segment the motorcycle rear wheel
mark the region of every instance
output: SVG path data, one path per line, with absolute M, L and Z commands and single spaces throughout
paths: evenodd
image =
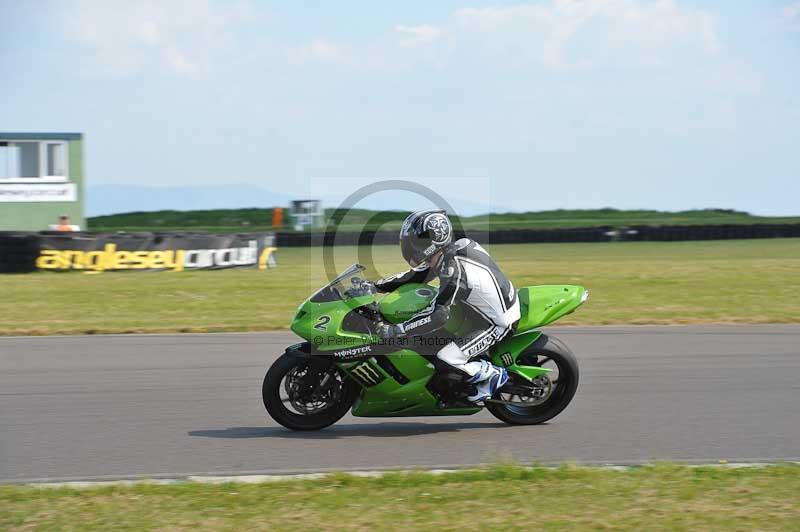
M 495 417 L 509 424 L 516 425 L 526 425 L 541 424 L 555 417 L 567 407 L 573 398 L 577 389 L 579 380 L 579 371 L 576 358 L 569 348 L 559 339 L 542 334 L 537 341 L 522 353 L 517 360 L 519 364 L 532 366 L 541 365 L 551 361 L 556 365 L 558 371 L 556 380 L 549 396 L 544 402 L 528 407 L 523 401 L 513 405 L 487 402 L 486 407 Z M 503 394 L 501 389 L 498 394 Z
M 331 364 L 322 361 L 283 354 L 268 370 L 262 385 L 262 400 L 269 415 L 277 422 L 288 429 L 300 431 L 310 431 L 322 429 L 333 424 L 343 417 L 351 407 L 357 394 L 357 384 L 342 374 Z M 318 375 L 323 375 L 320 370 L 327 370 L 338 380 L 337 385 L 341 388 L 338 392 L 337 400 L 325 403 L 322 398 L 313 405 L 323 403 L 321 407 L 316 406 L 314 411 L 299 412 L 304 407 L 292 412 L 286 404 L 296 405 L 301 399 L 289 397 L 285 399 L 281 397 L 281 390 L 289 391 L 293 383 L 292 379 L 313 378 Z M 321 383 L 317 381 L 316 385 L 318 390 Z M 290 385 L 286 384 L 286 379 L 290 379 Z

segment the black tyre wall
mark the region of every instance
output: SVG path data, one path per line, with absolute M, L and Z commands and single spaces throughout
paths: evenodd
M 0 273 L 22 273 L 34 271 L 36 268 L 36 260 L 39 254 L 40 244 L 40 239 L 38 235 L 33 233 L 22 233 L 0 232 Z

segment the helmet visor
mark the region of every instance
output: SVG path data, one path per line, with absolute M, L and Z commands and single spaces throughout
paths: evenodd
M 424 269 L 428 266 L 430 260 L 437 250 L 435 246 L 431 243 L 429 239 L 423 238 L 413 234 L 409 235 L 401 236 L 401 251 L 404 258 L 409 265 L 415 270 Z

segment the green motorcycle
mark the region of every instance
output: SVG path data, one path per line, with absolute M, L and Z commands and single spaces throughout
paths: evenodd
M 352 415 L 366 417 L 393 417 L 471 415 L 485 407 L 466 401 L 467 392 L 461 376 L 435 370 L 435 354 L 443 345 L 428 345 L 425 337 L 404 339 L 392 343 L 382 342 L 374 334 L 375 324 L 380 321 L 399 323 L 407 320 L 430 305 L 437 295 L 437 288 L 427 284 L 407 284 L 379 299 L 372 284 L 358 276 L 366 269 L 356 263 L 315 293 L 300 306 L 291 324 L 291 330 L 308 341 L 290 346 L 270 367 L 263 382 L 262 395 L 266 410 L 275 421 L 292 430 L 319 430 L 336 422 L 352 408 Z M 579 372 L 576 358 L 562 341 L 536 330 L 574 311 L 588 299 L 588 292 L 584 287 L 571 285 L 526 286 L 518 291 L 522 315 L 514 332 L 480 356 L 508 371 L 509 379 L 484 406 L 495 416 L 508 424 L 539 424 L 554 418 L 570 403 L 578 386 Z M 453 308 L 445 328 L 455 338 L 465 324 L 459 308 Z

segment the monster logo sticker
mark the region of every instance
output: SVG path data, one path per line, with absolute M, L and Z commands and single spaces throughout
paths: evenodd
M 361 382 L 365 386 L 373 386 L 378 384 L 385 379 L 385 376 L 373 368 L 371 364 L 367 362 L 363 362 L 350 370 L 351 375 Z
M 362 357 L 369 354 L 373 351 L 372 346 L 368 345 L 364 345 L 366 346 L 361 346 L 335 351 L 332 354 L 334 358 L 341 360 L 345 360 L 353 358 L 357 358 Z

